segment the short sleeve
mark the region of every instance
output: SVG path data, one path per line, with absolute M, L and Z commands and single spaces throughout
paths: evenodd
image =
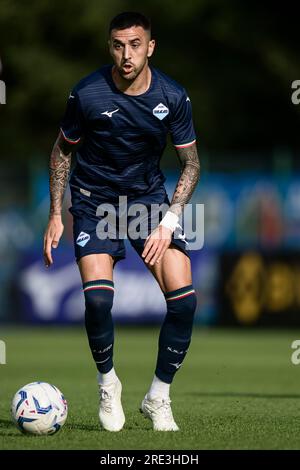
M 175 147 L 180 148 L 188 147 L 196 142 L 196 136 L 193 123 L 192 114 L 192 109 L 190 99 L 186 93 L 187 92 L 183 89 L 181 96 L 172 115 L 170 123 L 170 130 L 172 141 Z
M 68 142 L 72 144 L 76 144 L 80 142 L 83 134 L 84 121 L 80 101 L 77 92 L 72 91 L 69 96 L 65 113 L 60 123 L 60 128 L 64 138 Z

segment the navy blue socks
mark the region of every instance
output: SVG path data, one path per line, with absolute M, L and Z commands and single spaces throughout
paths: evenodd
M 111 310 L 113 303 L 114 289 L 114 285 L 113 281 L 103 279 L 83 283 L 83 288 L 85 299 L 85 322 L 90 348 L 98 370 L 102 374 L 107 373 L 112 369 L 113 365 L 114 328 L 112 319 Z
M 155 375 L 162 381 L 171 384 L 175 374 L 180 367 L 186 354 L 191 341 L 194 315 L 197 303 L 195 292 L 192 285 L 191 285 L 166 293 L 165 297 L 167 305 L 167 313 L 161 328 L 159 339 L 159 347 Z
M 168 384 L 171 384 L 175 374 L 180 367 L 184 359 L 190 344 L 192 332 L 194 316 L 197 302 L 195 292 L 191 284 L 182 288 L 166 293 L 165 297 L 167 305 L 167 313 L 161 328 L 159 339 L 159 344 L 155 375 L 162 381 Z M 113 367 L 114 328 L 112 319 L 111 310 L 113 304 L 114 288 L 114 284 L 112 280 L 101 279 L 84 283 L 83 287 L 85 298 L 86 311 L 85 312 L 85 322 L 90 348 L 98 370 L 102 374 L 108 373 Z

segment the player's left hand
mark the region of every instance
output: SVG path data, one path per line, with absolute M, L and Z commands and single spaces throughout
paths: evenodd
M 165 252 L 171 243 L 172 237 L 172 231 L 169 229 L 161 225 L 159 225 L 147 238 L 145 242 L 143 251 L 142 256 L 146 264 L 148 264 L 153 267 L 155 263 L 159 263 L 163 257 Z

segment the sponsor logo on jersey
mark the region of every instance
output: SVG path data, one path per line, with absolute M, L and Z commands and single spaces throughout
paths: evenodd
M 83 247 L 87 244 L 90 239 L 90 235 L 84 232 L 81 232 L 77 238 L 76 240 L 76 244 L 77 244 L 82 247 Z
M 160 103 L 153 109 L 153 115 L 159 119 L 159 120 L 163 120 L 169 113 L 169 110 L 164 104 Z
M 102 115 L 106 115 L 110 118 L 111 118 L 113 114 L 119 111 L 119 107 L 118 109 L 111 111 L 106 111 L 101 113 Z

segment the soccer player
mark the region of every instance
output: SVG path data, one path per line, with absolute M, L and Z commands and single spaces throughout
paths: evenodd
M 175 374 L 182 364 L 190 344 L 196 301 L 192 280 L 190 259 L 181 226 L 178 221 L 185 204 L 189 201 L 199 179 L 200 166 L 197 152 L 190 100 L 184 88 L 172 79 L 150 65 L 148 61 L 154 52 L 155 42 L 151 35 L 150 20 L 140 13 L 126 12 L 118 15 L 111 21 L 109 31 L 109 49 L 114 64 L 104 66 L 81 80 L 70 93 L 65 114 L 61 123 L 61 128 L 50 158 L 50 216 L 44 239 L 44 257 L 47 268 L 53 263 L 51 249 L 57 247 L 63 231 L 61 212 L 64 192 L 68 181 L 72 152 L 76 148 L 76 165 L 70 178 L 75 254 L 82 280 L 85 299 L 85 322 L 90 348 L 97 367 L 100 396 L 99 419 L 103 428 L 110 431 L 120 431 L 126 423 L 121 401 L 122 387 L 113 364 L 114 329 L 111 311 L 114 293 L 113 270 L 116 263 L 125 257 L 124 236 L 99 236 L 99 221 L 104 220 L 104 213 L 98 210 L 102 204 L 110 205 L 121 219 L 120 196 L 127 196 L 128 208 L 137 202 L 147 209 L 140 237 L 128 236 L 131 243 L 157 281 L 165 297 L 167 311 L 159 336 L 157 361 L 153 381 L 140 406 L 140 411 L 152 421 L 154 430 L 175 432 L 179 429 L 173 417 L 169 392 Z M 181 163 L 181 173 L 170 204 L 164 185 L 165 178 L 159 166 L 169 132 Z M 167 210 L 161 216 L 156 226 L 151 228 L 152 213 L 148 211 L 153 205 L 167 203 Z

